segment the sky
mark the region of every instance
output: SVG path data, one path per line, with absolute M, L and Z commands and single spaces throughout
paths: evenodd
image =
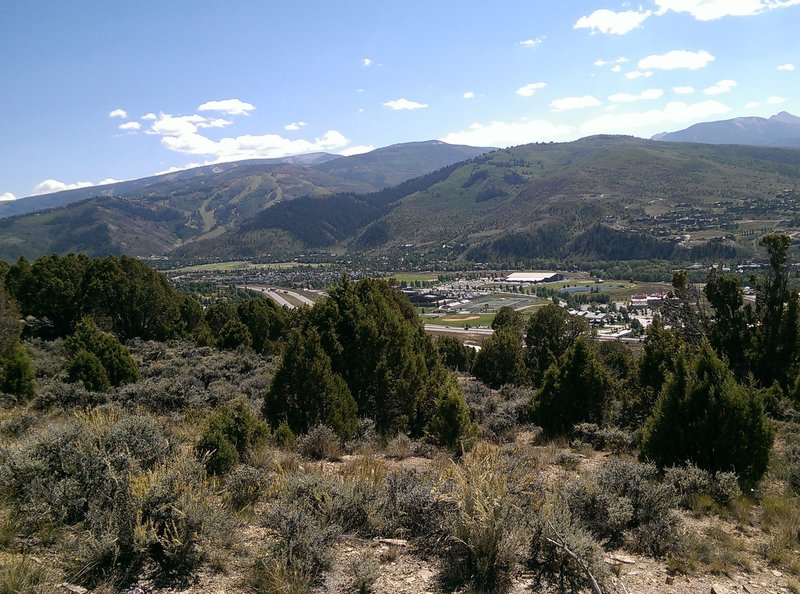
M 454 144 L 501 147 L 537 142 L 566 141 L 601 133 L 649 137 L 659 132 L 679 130 L 697 122 L 789 112 L 800 116 L 800 0 L 651 0 L 638 3 L 588 0 L 289 0 L 187 0 L 116 2 L 105 0 L 0 0 L 0 199 L 6 200 L 78 187 L 132 179 L 202 164 L 321 151 L 348 155 L 403 142 L 437 139 Z

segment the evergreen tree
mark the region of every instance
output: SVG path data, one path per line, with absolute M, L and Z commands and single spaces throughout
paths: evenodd
M 270 353 L 276 350 L 276 344 L 286 330 L 287 320 L 283 309 L 279 308 L 272 300 L 259 297 L 248 299 L 237 306 L 238 317 L 247 327 L 252 338 L 253 348 L 257 353 Z
M 252 338 L 247 326 L 237 319 L 232 319 L 227 322 L 220 330 L 217 340 L 217 345 L 223 349 L 234 350 L 240 346 L 252 347 Z
M 564 309 L 553 303 L 540 308 L 531 316 L 526 331 L 525 343 L 527 348 L 527 361 L 530 378 L 535 386 L 540 384 L 548 368 L 560 358 L 576 341 L 580 337 L 588 334 L 589 329 L 588 322 L 583 318 L 572 316 Z
M 460 445 L 466 444 L 476 437 L 477 429 L 470 419 L 469 409 L 462 393 L 452 375 L 444 373 L 442 388 L 435 402 L 433 415 L 430 424 L 430 433 L 443 445 L 450 448 L 454 448 Z
M 579 338 L 564 354 L 558 363 L 551 366 L 545 374 L 541 388 L 535 395 L 531 404 L 532 419 L 549 434 L 566 434 L 575 424 L 583 422 L 602 423 L 605 409 L 613 390 L 613 381 L 589 343 L 583 338 Z
M 280 365 L 277 370 L 271 386 L 265 397 L 264 415 L 274 427 L 285 421 L 295 434 L 305 433 L 313 427 L 322 424 L 329 426 L 343 439 L 348 439 L 355 428 L 357 407 L 345 381 L 332 368 L 331 360 L 323 348 L 318 332 L 312 328 L 302 333 L 296 330 L 290 334 Z
M 36 391 L 35 370 L 28 351 L 21 345 L 16 344 L 0 360 L 0 391 L 27 399 L 32 398 Z
M 66 369 L 68 375 L 69 381 L 74 383 L 81 382 L 87 390 L 95 392 L 102 392 L 109 389 L 110 383 L 105 369 L 97 356 L 85 350 L 80 350 L 73 356 L 67 364 Z
M 468 370 L 471 366 L 474 355 L 474 350 L 464 344 L 459 340 L 452 336 L 444 335 L 436 339 L 435 345 L 438 352 L 444 365 L 451 370 L 464 372 Z
M 712 270 L 707 281 L 704 292 L 714 312 L 714 320 L 709 333 L 709 339 L 718 354 L 726 358 L 731 369 L 740 380 L 745 378 L 749 371 L 750 340 L 752 335 L 748 328 L 755 326 L 749 307 L 744 307 L 743 293 L 737 277 Z
M 668 376 L 673 371 L 680 349 L 681 341 L 673 332 L 664 327 L 659 316 L 654 316 L 652 323 L 647 327 L 644 343 L 644 350 L 639 360 L 638 367 L 639 382 L 643 389 L 641 395 L 638 412 L 642 419 L 649 416 Z
M 526 382 L 527 376 L 524 360 L 524 354 L 520 334 L 514 326 L 508 326 L 502 328 L 485 340 L 480 351 L 476 356 L 472 370 L 474 376 L 495 389 L 507 384 L 520 385 Z
M 521 334 L 524 329 L 524 321 L 522 315 L 511 307 L 509 306 L 502 306 L 497 312 L 491 326 L 495 331 L 505 327 L 509 327 Z
M 138 367 L 128 351 L 114 335 L 100 330 L 91 318 L 84 318 L 77 327 L 75 333 L 65 341 L 65 347 L 71 361 L 83 351 L 93 354 L 101 363 L 107 375 L 108 380 L 113 387 L 140 379 L 140 373 Z
M 763 411 L 763 405 L 753 392 L 737 383 L 731 372 L 706 342 L 695 357 L 684 349 L 676 361 L 675 370 L 666 383 L 659 397 L 653 414 L 647 422 L 642 440 L 641 452 L 643 457 L 651 460 L 663 467 L 691 462 L 710 472 L 735 471 L 745 484 L 755 484 L 766 470 L 772 441 L 772 433 Z

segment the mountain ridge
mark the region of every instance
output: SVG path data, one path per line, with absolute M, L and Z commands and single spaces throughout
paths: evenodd
M 691 142 L 707 144 L 739 144 L 743 145 L 800 148 L 800 117 L 783 111 L 768 118 L 749 116 L 695 124 L 683 130 L 672 132 L 666 132 L 654 135 L 651 140 L 677 142 Z

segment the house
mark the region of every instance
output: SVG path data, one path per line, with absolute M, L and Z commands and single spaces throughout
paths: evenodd
M 564 276 L 557 272 L 545 271 L 534 271 L 530 272 L 518 272 L 509 274 L 505 279 L 505 282 L 513 283 L 534 284 L 553 282 L 564 280 Z

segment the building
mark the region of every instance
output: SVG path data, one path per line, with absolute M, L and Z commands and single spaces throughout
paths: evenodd
M 552 282 L 564 280 L 564 277 L 560 273 L 548 271 L 533 271 L 531 272 L 519 272 L 509 274 L 505 279 L 506 282 L 513 283 L 523 283 L 534 284 Z

